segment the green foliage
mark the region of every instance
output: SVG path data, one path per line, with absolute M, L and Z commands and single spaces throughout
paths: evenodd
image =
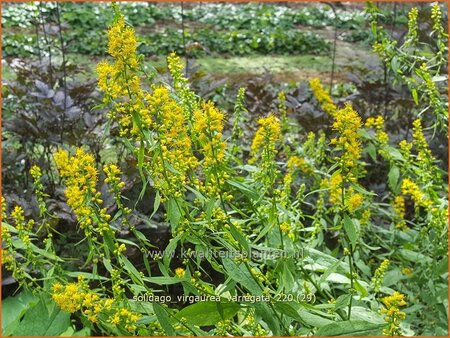
M 16 82 L 10 82 L 5 100 L 9 116 L 7 145 L 20 146 L 14 137 L 30 142 L 30 150 L 22 155 L 26 162 L 46 164 L 42 171 L 31 165 L 32 187 L 26 189 L 38 197 L 38 214 L 18 205 L 17 199 L 2 200 L 2 263 L 21 293 L 4 300 L 2 335 L 119 335 L 268 336 L 395 335 L 447 334 L 448 228 L 448 189 L 441 162 L 427 143 L 432 140 L 419 119 L 410 123 L 412 136 L 401 140 L 388 133 L 382 116 L 362 117 L 350 103 L 342 106 L 340 98 L 332 98 L 318 80 L 273 95 L 265 88 L 267 83 L 257 80 L 228 98 L 231 124 L 221 108 L 195 91 L 179 57 L 173 52 L 168 57 L 169 78 L 149 72 L 138 52 L 133 31 L 116 5 L 108 17 L 113 20 L 108 35 L 108 50 L 114 60 L 97 64 L 98 88 L 105 94 L 100 102 L 91 97 L 92 88 L 76 84 L 62 68 L 40 62 L 33 66 L 18 67 Z M 223 26 L 240 23 L 252 26 L 255 7 L 264 26 L 261 51 L 267 52 L 272 32 L 285 42 L 271 15 L 273 6 L 245 5 L 242 16 L 233 23 L 230 15 L 221 17 Z M 168 7 L 134 5 L 125 10 L 128 21 L 151 22 L 132 8 L 145 8 L 159 18 L 168 18 Z M 324 123 L 308 134 L 295 113 L 300 106 L 311 106 L 312 116 L 319 116 Z M 273 112 L 252 125 L 248 97 L 257 93 L 263 97 L 258 100 Z M 199 8 L 184 13 L 188 18 L 210 20 Z M 58 117 L 75 112 L 79 113 L 67 129 Z M 417 94 L 418 106 L 433 106 L 428 96 Z M 80 137 L 83 123 L 92 125 L 93 135 Z M 88 118 L 107 111 L 108 123 L 100 116 L 95 123 Z M 108 23 L 98 22 L 92 32 L 104 29 Z M 238 27 L 240 31 L 252 36 L 248 27 Z M 62 82 L 72 89 L 68 97 Z M 296 34 L 284 33 L 295 42 Z M 37 73 L 47 81 L 36 80 Z
M 400 46 L 379 23 L 380 18 L 384 17 L 375 5 L 370 4 L 368 11 L 371 18 L 372 31 L 374 36 L 373 48 L 383 61 L 396 82 L 407 86 L 415 103 L 414 115 L 419 117 L 426 116 L 429 111 L 436 116 L 435 123 L 430 127 L 441 130 L 444 134 L 448 134 L 448 97 L 446 87 L 448 80 L 446 68 L 448 60 L 448 35 L 443 28 L 441 7 L 437 4 L 430 6 L 419 14 L 418 8 L 413 8 L 409 13 L 408 30 L 404 41 Z M 423 34 L 419 28 L 420 24 L 428 26 L 429 34 Z
M 123 4 L 124 17 L 145 30 L 139 52 L 149 55 L 166 55 L 172 51 L 182 54 L 187 53 L 192 56 L 214 53 L 215 54 L 243 55 L 256 54 L 321 54 L 329 52 L 329 45 L 324 39 L 313 33 L 304 32 L 296 28 L 296 20 L 287 8 L 280 12 L 275 6 L 251 4 L 242 6 L 242 13 L 236 17 L 235 6 L 210 4 L 203 6 L 194 6 L 185 10 L 182 15 L 186 25 L 184 33 L 180 28 L 181 14 L 179 6 L 164 6 L 140 4 Z M 105 28 L 113 17 L 105 5 L 85 3 L 81 4 L 63 3 L 61 7 L 61 21 L 72 29 L 64 29 L 63 35 L 67 45 L 67 52 L 94 55 L 104 55 L 106 50 L 105 40 L 96 31 Z M 46 53 L 45 41 L 42 31 L 38 40 L 34 32 L 13 33 L 5 29 L 3 33 L 3 51 L 6 56 L 28 56 Z M 38 25 L 44 16 L 51 19 L 54 15 L 54 5 L 46 9 L 47 13 L 42 14 L 44 6 L 22 4 L 5 7 L 4 14 L 5 28 L 18 27 L 32 29 L 33 24 Z M 26 21 L 19 22 L 9 19 L 18 11 L 22 17 L 26 17 Z M 157 23 L 162 26 L 157 29 L 147 29 Z M 170 21 L 174 17 L 176 24 Z M 42 28 L 37 26 L 38 31 Z

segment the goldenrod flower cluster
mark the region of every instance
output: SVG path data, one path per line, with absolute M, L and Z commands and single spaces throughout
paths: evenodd
M 113 64 L 103 61 L 97 65 L 98 81 L 99 88 L 106 94 L 104 102 L 107 103 L 121 98 L 122 102 L 116 102 L 109 115 L 110 118 L 118 122 L 121 136 L 129 134 L 137 135 L 139 131 L 139 119 L 141 115 L 145 115 L 145 106 L 143 100 L 143 92 L 140 86 L 140 81 L 137 70 L 139 62 L 136 52 L 137 44 L 133 28 L 126 25 L 123 15 L 120 15 L 108 32 L 108 53 L 116 59 Z
M 27 223 L 25 220 L 24 211 L 21 206 L 16 205 L 11 213 L 11 216 L 14 222 L 15 226 L 18 231 L 18 235 L 21 240 L 28 246 L 31 242 L 29 235 L 32 230 L 35 223 L 33 219 L 30 219 Z
M 394 218 L 396 222 L 395 227 L 400 230 L 404 230 L 407 228 L 405 220 L 404 220 L 406 208 L 405 207 L 405 200 L 403 196 L 399 195 L 394 198 L 393 205 L 393 209 L 395 213 L 395 217 Z
M 146 163 L 149 169 L 155 183 L 155 187 L 160 190 L 167 196 L 181 197 L 183 191 L 185 191 L 184 185 L 187 183 L 187 175 L 189 171 L 195 169 L 199 162 L 193 154 L 191 139 L 188 132 L 187 123 L 182 107 L 171 97 L 168 89 L 161 86 L 155 88 L 153 94 L 148 99 L 151 114 L 154 118 L 153 127 L 157 134 L 155 137 L 160 147 L 154 150 L 151 161 Z M 174 169 L 168 170 L 169 166 Z
M 49 196 L 45 194 L 43 185 L 40 180 L 42 176 L 42 174 L 41 170 L 37 165 L 33 165 L 30 170 L 30 173 L 33 179 L 34 185 L 34 191 L 37 197 L 38 202 L 39 204 L 40 214 L 41 218 L 47 211 L 47 209 L 44 197 L 45 197 Z
M 300 171 L 306 174 L 312 174 L 313 170 L 307 161 L 302 157 L 296 155 L 292 155 L 287 162 L 287 170 L 285 175 L 283 179 L 284 183 L 284 187 L 283 196 L 289 197 L 291 190 L 291 185 L 295 177 L 296 172 Z
M 328 181 L 323 181 L 321 185 L 323 186 L 321 187 L 329 187 L 330 191 L 330 202 L 334 204 L 340 204 L 344 201 L 342 201 L 342 197 L 344 186 L 343 176 L 339 173 L 334 173 Z
M 225 155 L 226 145 L 222 138 L 224 119 L 224 114 L 217 109 L 212 102 L 203 103 L 202 107 L 194 112 L 194 120 L 193 129 L 196 134 L 202 148 L 202 152 L 204 157 L 203 167 L 207 168 L 216 165 L 224 160 Z
M 140 316 L 125 308 L 120 307 L 114 308 L 115 302 L 112 298 L 102 298 L 97 294 L 91 291 L 83 277 L 79 275 L 77 283 L 70 283 L 63 285 L 59 282 L 52 285 L 52 298 L 61 309 L 70 313 L 74 313 L 80 311 L 90 322 L 95 323 L 99 322 L 99 316 L 109 315 L 109 322 L 116 325 L 123 325 L 130 333 L 136 330 L 136 323 L 140 318 Z
M 321 83 L 320 79 L 316 78 L 310 81 L 310 86 L 313 92 L 313 94 L 316 99 L 324 111 L 332 116 L 334 115 L 337 109 L 337 108 L 333 102 L 332 98 L 330 96 L 324 89 Z
M 106 175 L 105 182 L 111 187 L 108 191 L 114 194 L 114 198 L 118 208 L 121 210 L 123 216 L 122 221 L 126 223 L 128 222 L 126 216 L 131 213 L 131 209 L 123 205 L 121 198 L 122 198 L 121 191 L 125 187 L 125 182 L 121 181 L 121 176 L 122 172 L 116 164 L 107 164 L 103 169 Z
M 287 116 L 286 95 L 284 91 L 279 91 L 278 96 L 279 103 L 278 105 L 279 115 L 281 119 L 281 128 L 283 133 L 289 132 L 290 130 L 289 119 L 288 121 Z
M 400 307 L 407 305 L 404 295 L 396 291 L 390 296 L 384 297 L 382 300 L 386 308 L 381 309 L 381 313 L 386 315 L 385 320 L 388 324 L 388 327 L 383 330 L 383 334 L 386 336 L 401 336 L 400 321 L 406 319 L 406 315 L 404 312 L 400 311 Z
M 374 276 L 372 279 L 372 282 L 374 289 L 375 292 L 379 292 L 385 274 L 390 264 L 390 260 L 389 259 L 385 259 L 375 271 Z
M 418 207 L 422 207 L 427 208 L 431 206 L 432 202 L 432 201 L 427 198 L 426 198 L 425 194 L 422 193 L 418 185 L 414 182 L 408 178 L 403 179 L 403 180 L 401 188 L 404 195 L 410 195 L 415 204 L 416 208 Z
M 417 39 L 417 32 L 418 26 L 417 22 L 418 16 L 418 11 L 417 7 L 414 7 L 409 11 L 408 16 L 408 32 L 407 37 L 408 37 L 405 43 L 408 46 L 412 44 L 413 46 Z
M 352 187 L 346 189 L 344 183 L 344 178 L 341 173 L 334 173 L 329 180 L 323 180 L 321 184 L 321 188 L 329 188 L 330 197 L 329 199 L 332 204 L 338 205 L 342 205 L 343 203 L 349 212 L 354 212 L 359 209 L 362 205 L 364 201 L 364 196 L 360 193 L 355 192 Z M 350 180 L 354 181 L 354 178 L 350 176 Z M 345 197 L 343 202 L 342 197 Z
M 251 146 L 251 153 L 253 157 L 253 162 L 258 155 L 262 148 L 264 152 L 271 154 L 275 154 L 276 144 L 279 141 L 281 134 L 280 122 L 278 120 L 273 114 L 271 114 L 264 118 L 260 118 L 258 121 L 259 126 L 260 126 L 256 133 Z
M 291 226 L 288 222 L 284 222 L 280 224 L 280 228 L 283 233 L 288 234 L 291 232 Z
M 413 139 L 412 144 L 417 152 L 417 155 L 415 159 L 415 162 L 419 168 L 420 172 L 418 176 L 422 185 L 426 186 L 435 181 L 441 179 L 441 173 L 437 168 L 435 164 L 435 160 L 430 149 L 423 133 L 422 123 L 420 119 L 416 119 L 413 123 Z
M 125 288 L 122 286 L 126 283 L 125 281 L 121 276 L 121 272 L 117 269 L 113 268 L 111 271 L 111 275 L 112 291 L 115 299 L 121 299 L 125 292 Z M 119 247 L 118 244 L 114 246 L 116 246 L 116 250 L 115 254 L 118 255 L 117 251 Z
M 119 168 L 118 168 L 116 164 L 110 164 L 105 166 L 103 170 L 107 176 L 104 182 L 110 184 L 112 188 L 108 191 L 111 192 L 115 192 L 116 188 L 121 189 L 125 186 L 125 182 L 121 182 L 121 172 Z
M 433 21 L 433 30 L 437 32 L 438 32 L 439 35 L 442 35 L 444 32 L 444 30 L 441 22 L 442 18 L 442 12 L 440 8 L 439 3 L 437 3 L 433 5 L 431 11 L 431 18 Z
M 404 269 L 403 267 L 401 271 L 402 273 L 403 274 L 409 276 L 413 274 L 413 269 L 409 267 L 404 267 Z
M 115 312 L 108 318 L 108 322 L 116 326 L 123 326 L 127 331 L 131 332 L 131 333 L 136 331 L 137 327 L 136 322 L 142 317 L 138 314 L 133 312 L 126 308 L 119 308 L 115 310 Z
M 175 275 L 180 278 L 184 278 L 185 274 L 185 269 L 181 267 L 179 267 L 175 269 Z
M 265 329 L 263 327 L 259 322 L 260 321 L 256 320 L 254 310 L 250 310 L 243 324 L 244 325 L 245 325 L 252 334 L 253 336 L 257 337 L 262 336 L 260 337 L 267 336 L 269 332 Z
M 364 197 L 363 195 L 359 193 L 355 193 L 353 188 L 351 187 L 347 190 L 346 197 L 346 205 L 348 209 L 351 213 L 355 211 L 361 207 L 364 201 Z
M 2 195 L 1 198 L 1 202 L 2 216 L 2 220 L 6 220 L 7 216 L 7 211 L 6 200 Z
M 89 290 L 87 284 L 81 276 L 80 276 L 77 283 L 70 283 L 63 285 L 59 282 L 52 285 L 52 298 L 61 309 L 70 313 L 74 313 L 80 311 L 93 323 L 98 322 L 98 316 L 106 309 L 104 308 L 110 309 L 112 305 L 112 300 L 104 300 L 102 301 L 98 295 Z
M 7 270 L 14 271 L 14 264 L 15 260 L 14 255 L 14 250 L 12 242 L 12 237 L 10 232 L 5 224 L 2 224 L 1 229 L 1 237 L 4 244 L 4 249 L 2 249 L 2 259 L 1 261 Z M 2 195 L 1 199 L 2 207 L 2 223 L 6 221 L 7 217 L 6 200 Z
M 308 162 L 304 158 L 299 156 L 293 155 L 288 159 L 287 166 L 289 172 L 295 171 L 297 169 L 306 174 L 309 174 L 313 171 L 311 167 Z
M 1 262 L 3 267 L 7 270 L 12 271 L 14 270 L 14 266 L 15 260 L 14 255 L 12 251 L 7 249 L 1 249 Z
M 428 144 L 423 133 L 422 123 L 420 119 L 416 119 L 413 123 L 413 144 L 417 150 L 418 152 L 418 160 L 421 161 L 429 161 L 429 163 L 433 162 L 434 159 L 432 154 L 428 146 Z
M 99 87 L 113 99 L 123 96 L 129 95 L 128 89 L 132 89 L 132 93 L 140 93 L 140 88 L 139 79 L 135 71 L 139 64 L 136 52 L 137 43 L 133 28 L 126 25 L 122 14 L 108 31 L 108 45 L 107 52 L 115 58 L 115 64 L 110 64 L 105 61 L 101 62 L 97 67 L 97 71 L 99 76 Z
M 271 191 L 278 174 L 276 166 L 277 144 L 280 139 L 281 133 L 281 128 L 279 120 L 272 114 L 264 118 L 260 118 L 258 121 L 259 127 L 253 139 L 251 147 L 251 157 L 249 161 L 250 164 L 255 163 L 259 159 L 260 159 L 258 171 L 254 173 L 254 179 L 262 183 L 265 188 Z M 274 193 L 279 194 L 278 188 Z
M 207 102 L 194 112 L 193 130 L 198 140 L 201 147 L 200 151 L 203 156 L 202 170 L 206 173 L 205 192 L 208 196 L 218 196 L 228 177 L 229 179 L 229 174 L 225 172 L 223 167 L 226 163 L 225 152 L 227 148 L 222 136 L 224 120 L 224 114 L 217 109 L 212 102 Z
M 124 62 L 129 66 L 133 68 L 138 67 L 138 62 L 136 59 L 136 53 L 137 43 L 133 28 L 125 24 L 124 16 L 120 16 L 113 26 L 108 30 L 108 46 L 107 50 L 109 54 L 115 58 L 120 62 Z
M 350 171 L 357 166 L 359 158 L 361 157 L 361 150 L 360 136 L 357 131 L 362 125 L 361 119 L 357 113 L 353 109 L 350 104 L 346 104 L 344 108 L 337 111 L 333 116 L 335 120 L 333 124 L 332 128 L 340 134 L 337 138 L 332 139 L 331 143 L 336 145 L 342 152 L 340 160 L 344 168 Z
M 373 127 L 376 131 L 376 135 L 375 136 L 377 140 L 380 144 L 381 146 L 385 146 L 388 145 L 389 138 L 388 134 L 384 131 L 384 118 L 380 115 L 376 116 L 378 117 L 372 117 L 368 118 L 365 124 L 365 126 L 369 128 Z
M 245 88 L 241 87 L 243 88 L 239 88 L 235 103 L 233 115 L 233 125 L 231 135 L 232 146 L 231 152 L 234 154 L 238 152 L 242 151 L 240 145 L 239 145 L 242 140 L 244 133 L 242 126 L 244 123 L 244 121 L 242 113 L 249 113 L 245 105 Z
M 179 57 L 173 51 L 168 57 L 167 61 L 169 70 L 171 75 L 173 79 L 173 86 L 175 90 L 179 96 L 183 104 L 183 109 L 187 120 L 190 120 L 191 114 L 194 110 L 198 109 L 198 100 L 196 96 L 193 91 L 191 91 L 188 85 L 188 80 L 183 76 L 182 71 L 184 67 Z
M 72 157 L 66 150 L 60 149 L 54 154 L 54 159 L 58 169 L 60 176 L 64 179 L 66 184 L 65 195 L 67 199 L 67 204 L 71 207 L 77 218 L 81 229 L 85 230 L 85 234 L 89 237 L 96 224 L 99 230 L 102 234 L 109 229 L 108 222 L 111 216 L 107 214 L 105 208 L 100 210 L 98 217 L 96 215 L 96 205 L 102 203 L 100 197 L 101 193 L 96 191 L 96 186 L 98 181 L 97 172 L 93 155 L 84 152 L 83 148 L 78 148 Z
M 410 162 L 409 161 L 411 157 L 412 144 L 405 140 L 402 140 L 399 144 L 400 151 L 403 157 L 405 158 L 406 162 Z

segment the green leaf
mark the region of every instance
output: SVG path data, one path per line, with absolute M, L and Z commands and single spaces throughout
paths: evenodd
M 437 76 L 433 76 L 432 79 L 433 82 L 437 82 L 446 81 L 448 80 L 448 76 L 436 75 Z
M 153 211 L 149 218 L 152 219 L 156 212 L 158 211 L 160 204 L 161 200 L 160 193 L 157 189 L 154 201 L 153 210 Z
M 57 336 L 64 332 L 71 325 L 70 318 L 70 313 L 60 310 L 52 301 L 47 307 L 45 300 L 42 298 L 39 303 L 27 311 L 23 319 L 18 327 L 14 332 L 13 335 L 22 336 Z
M 236 303 L 229 302 L 225 303 L 216 302 L 212 301 L 208 301 L 204 302 L 199 302 L 188 306 L 184 308 L 174 316 L 179 319 L 183 317 L 187 319 L 191 324 L 200 326 L 204 326 L 213 325 L 220 321 L 229 319 L 233 317 L 240 309 L 240 305 Z
M 45 250 L 39 248 L 33 244 L 29 245 L 31 246 L 32 250 L 40 255 L 49 259 L 54 260 L 60 262 L 64 262 L 64 260 L 52 253 Z
M 310 312 L 306 309 L 300 309 L 299 314 L 305 324 L 310 326 L 313 327 L 317 327 L 319 328 L 330 324 L 332 321 L 328 319 Z
M 3 336 L 9 336 L 16 329 L 19 324 L 21 319 L 28 309 L 35 305 L 39 302 L 39 299 L 30 292 L 25 290 L 21 292 L 21 293 L 14 297 L 9 297 L 3 300 L 2 301 L 2 332 Z
M 368 296 L 368 292 L 361 283 L 357 280 L 355 280 L 354 283 L 354 288 L 361 294 L 360 299 L 361 299 Z
M 351 312 L 352 320 L 360 320 L 369 322 L 373 324 L 386 324 L 383 317 L 379 314 L 367 308 L 359 306 L 353 306 Z
M 103 264 L 109 273 L 110 271 L 111 273 L 112 269 L 111 261 L 105 258 L 103 258 Z
M 316 332 L 315 336 L 382 336 L 382 330 L 387 324 L 381 324 L 358 320 L 350 320 L 348 321 L 335 322 L 328 325 L 322 327 Z
M 229 258 L 223 258 L 223 264 L 225 269 L 227 273 L 232 279 L 241 284 L 249 291 L 254 295 L 262 295 L 262 290 L 258 284 L 253 278 L 248 270 L 244 264 L 242 263 L 238 265 L 235 261 Z
M 263 302 L 256 302 L 250 305 L 256 309 L 255 311 L 256 315 L 261 317 L 267 324 L 269 328 L 273 333 L 273 335 L 278 336 L 280 335 L 280 324 L 276 318 L 273 312 L 269 307 L 267 303 Z
M 403 249 L 399 250 L 401 256 L 405 259 L 412 262 L 431 263 L 433 260 L 429 257 L 421 253 L 416 252 L 411 250 L 406 249 Z
M 435 265 L 435 272 L 437 275 L 441 275 L 449 272 L 448 269 L 448 256 L 446 257 L 444 257 L 440 262 Z
M 280 312 L 290 317 L 295 319 L 301 323 L 307 326 L 312 327 L 319 327 L 327 325 L 333 322 L 332 321 L 310 312 L 304 308 L 296 309 L 294 306 L 299 304 L 290 303 L 286 302 L 279 302 L 274 304 L 275 308 Z
M 399 68 L 400 63 L 397 56 L 394 56 L 391 60 L 391 65 L 392 69 L 396 74 L 397 72 L 398 74 Z
M 138 284 L 143 285 L 143 278 L 139 272 L 134 266 L 126 257 L 122 255 L 120 258 L 121 262 L 125 269 L 130 275 L 134 282 Z
M 91 336 L 91 329 L 89 327 L 85 327 L 81 329 L 82 330 L 77 331 L 72 335 L 74 336 Z
M 348 306 L 351 296 L 350 294 L 346 294 L 339 296 L 336 300 L 334 304 L 335 308 L 335 310 L 337 310 Z
M 247 253 L 249 256 L 250 254 L 250 247 L 248 242 L 246 239 L 238 229 L 230 222 L 229 227 L 230 225 L 230 231 L 236 241 L 238 241 L 238 242 Z
M 165 277 L 159 276 L 157 277 L 145 277 L 144 279 L 145 281 L 159 285 L 168 285 L 180 283 L 183 279 L 181 279 L 178 277 Z
M 173 230 L 177 227 L 180 222 L 182 215 L 176 199 L 171 198 L 168 200 L 167 207 L 167 216 L 171 225 Z
M 159 304 L 157 303 L 153 303 L 153 308 L 156 315 L 161 326 L 167 334 L 169 336 L 175 336 L 176 334 L 174 329 L 171 323 L 170 324 L 170 319 L 166 309 Z
M 251 199 L 256 200 L 258 200 L 260 197 L 259 193 L 256 191 L 251 189 L 245 185 L 239 182 L 232 180 L 227 180 L 226 182 L 239 190 L 246 196 Z
M 178 234 L 178 235 L 170 240 L 168 245 L 167 246 L 164 251 L 163 260 L 165 266 L 168 267 L 169 267 L 171 260 L 173 257 L 173 255 L 180 239 L 183 235 L 184 234 Z
M 344 215 L 344 229 L 353 247 L 355 247 L 359 236 L 357 227 L 356 226 L 353 219 L 351 219 L 348 215 Z
M 89 280 L 105 280 L 103 281 L 109 280 L 108 278 L 94 274 L 90 273 L 83 272 L 79 272 L 73 271 L 75 272 L 67 272 L 66 275 L 70 277 L 75 277 L 82 276 Z
M 319 280 L 319 285 L 324 282 L 325 282 L 327 278 L 328 278 L 331 273 L 335 272 L 337 268 L 341 262 L 339 261 L 337 261 L 327 269 L 322 275 Z
M 374 162 L 378 161 L 377 160 L 377 153 L 376 148 L 371 142 L 366 148 L 367 152 Z
M 386 148 L 389 153 L 393 158 L 393 159 L 397 160 L 402 161 L 404 160 L 403 156 L 399 150 L 393 147 L 389 146 L 386 147 Z
M 209 199 L 206 205 L 206 219 L 209 223 L 211 220 L 212 213 L 216 203 L 216 199 L 214 198 L 210 198 L 212 199 Z
M 321 262 L 319 263 L 327 268 L 328 268 L 335 264 L 337 262 L 338 262 L 338 266 L 336 270 L 336 272 L 343 274 L 345 274 L 349 271 L 349 267 L 347 263 L 343 261 L 341 261 L 334 257 L 330 255 L 315 249 L 309 248 L 308 249 L 304 249 L 304 255 L 305 257 L 309 257 L 315 262 Z
M 67 329 L 67 330 L 60 334 L 61 337 L 69 337 L 73 336 L 73 335 L 75 332 L 74 328 L 71 326 L 70 325 Z
M 398 193 L 398 182 L 400 174 L 399 168 L 397 166 L 393 166 L 390 170 L 388 176 L 388 184 L 391 189 L 394 193 Z
M 142 177 L 142 182 L 144 182 L 145 181 L 143 171 L 144 153 L 145 151 L 144 142 L 142 142 L 141 141 L 140 146 L 138 153 L 138 168 L 141 179 Z
M 411 91 L 412 96 L 415 103 L 417 105 L 419 104 L 418 97 L 417 89 L 415 88 L 414 87 Z

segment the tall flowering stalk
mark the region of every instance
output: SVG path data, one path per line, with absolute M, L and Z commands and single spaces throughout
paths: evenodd
M 98 182 L 98 174 L 93 155 L 86 153 L 82 148 L 78 148 L 74 155 L 70 156 L 67 150 L 59 149 L 54 155 L 54 159 L 61 177 L 65 180 L 66 188 L 64 192 L 67 199 L 67 203 L 72 209 L 79 223 L 80 228 L 82 229 L 87 237 L 92 237 L 95 232 L 102 234 L 106 233 L 109 229 L 108 222 L 111 216 L 107 213 L 105 208 L 99 210 L 98 205 L 102 203 L 101 197 L 101 193 L 97 191 L 96 186 Z
M 201 105 L 201 107 L 194 112 L 194 119 L 193 130 L 200 146 L 200 152 L 203 157 L 201 168 L 205 175 L 205 181 L 204 186 L 200 189 L 208 196 L 228 200 L 233 197 L 228 194 L 224 194 L 223 188 L 229 175 L 226 171 L 227 162 L 226 151 L 227 146 L 223 139 L 222 135 L 224 124 L 224 114 L 217 109 L 212 102 L 206 102 Z

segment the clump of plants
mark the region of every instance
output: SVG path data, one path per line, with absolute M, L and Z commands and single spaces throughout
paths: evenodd
M 68 241 L 56 215 L 47 208 L 46 177 L 38 166 L 33 165 L 30 172 L 41 215 L 35 219 L 27 217 L 19 204 L 8 209 L 2 199 L 2 262 L 19 286 L 18 295 L 4 300 L 3 335 L 239 335 L 263 336 L 336 335 L 382 335 L 447 334 L 448 190 L 439 162 L 430 150 L 420 117 L 412 122 L 413 139 L 393 142 L 385 130 L 383 117 L 378 115 L 363 119 L 350 103 L 338 105 L 318 79 L 311 80 L 312 102 L 327 114 L 332 122 L 327 133 L 299 134 L 286 105 L 286 94 L 279 92 L 277 109 L 258 120 L 258 127 L 249 145 L 249 155 L 242 150 L 242 123 L 246 111 L 243 88 L 237 95 L 230 133 L 225 138 L 226 114 L 212 102 L 204 100 L 191 90 L 179 57 L 173 52 L 167 58 L 172 83 L 157 82 L 145 72 L 142 56 L 137 54 L 137 39 L 134 31 L 116 6 L 114 20 L 108 31 L 108 53 L 113 59 L 97 64 L 98 86 L 104 95 L 101 107 L 107 110 L 110 127 L 117 130 L 116 138 L 134 159 L 112 159 L 100 167 L 89 146 L 64 144 L 53 151 L 51 172 L 58 177 L 67 203 L 77 221 L 80 241 Z M 126 171 L 133 165 L 139 174 L 141 194 L 130 202 L 124 195 Z M 161 246 L 142 229 L 163 223 L 170 229 L 170 241 Z M 381 192 L 367 187 L 366 177 L 382 163 L 388 170 L 378 177 L 384 188 Z M 137 202 L 151 204 L 151 214 L 143 214 L 136 211 Z M 85 247 L 84 254 L 74 255 L 66 247 Z M 157 212 L 164 212 L 163 220 L 154 220 Z M 106 200 L 113 201 L 114 208 L 105 207 Z

